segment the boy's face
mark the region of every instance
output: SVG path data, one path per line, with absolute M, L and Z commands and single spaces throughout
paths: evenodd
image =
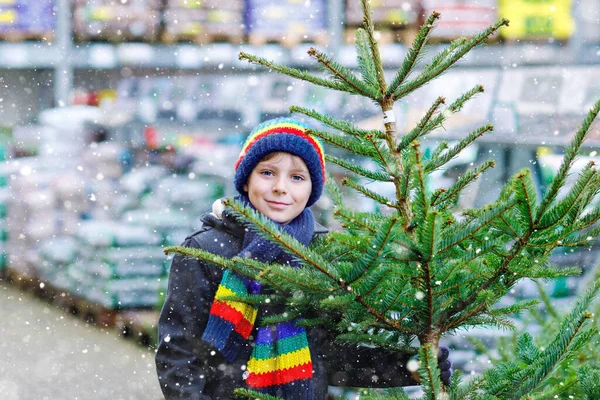
M 244 187 L 253 206 L 261 213 L 280 224 L 287 224 L 303 211 L 309 199 L 312 189 L 312 184 L 309 172 L 304 162 L 300 157 L 287 153 L 281 152 L 270 158 L 264 159 L 255 166 Z

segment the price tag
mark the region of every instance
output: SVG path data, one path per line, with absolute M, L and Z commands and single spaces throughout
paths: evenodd
M 142 43 L 128 43 L 119 45 L 117 49 L 118 58 L 122 64 L 148 64 L 152 62 L 154 57 L 154 51 L 151 45 Z
M 198 48 L 194 46 L 189 46 L 183 45 L 178 47 L 176 54 L 176 63 L 178 67 L 185 68 L 199 68 L 202 64 L 202 52 Z
M 98 44 L 90 47 L 89 52 L 89 63 L 91 67 L 100 68 L 114 68 L 117 63 L 115 52 L 113 46 L 109 45 Z
M 232 64 L 233 60 L 237 59 L 237 52 L 236 54 L 232 45 L 225 43 L 217 43 L 210 46 L 210 58 L 206 61 L 215 64 L 223 64 L 227 65 Z
M 3 44 L 0 48 L 0 54 L 3 65 L 10 67 L 22 67 L 28 65 L 28 52 L 26 48 L 18 44 Z
M 383 118 L 384 124 L 395 122 L 395 116 L 392 109 L 388 111 L 385 111 L 384 114 Z

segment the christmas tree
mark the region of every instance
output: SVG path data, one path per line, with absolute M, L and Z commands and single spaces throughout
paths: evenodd
M 255 226 L 263 236 L 277 243 L 301 261 L 302 267 L 296 269 L 286 265 L 266 264 L 243 258 L 226 259 L 201 250 L 173 247 L 165 250 L 199 258 L 259 281 L 275 290 L 276 295 L 232 296 L 232 300 L 255 303 L 284 302 L 287 312 L 266 318 L 261 323 L 275 323 L 303 316 L 305 326 L 321 325 L 335 333 L 337 340 L 378 346 L 393 351 L 418 353 L 420 362 L 418 371 L 425 399 L 509 399 L 532 398 L 558 365 L 599 334 L 589 323 L 590 315 L 586 310 L 600 285 L 597 281 L 564 320 L 554 339 L 539 349 L 527 334 L 520 337 L 513 361 L 504 362 L 464 384 L 456 373 L 449 388 L 442 387 L 436 357 L 440 337 L 458 330 L 481 326 L 511 327 L 510 315 L 535 306 L 538 301 L 525 301 L 501 308 L 497 304 L 522 278 L 548 279 L 580 273 L 577 268 L 557 268 L 548 261 L 551 253 L 556 247 L 584 245 L 600 233 L 600 207 L 592 203 L 600 188 L 600 174 L 592 162 L 582 170 L 571 190 L 559 197 L 572 164 L 600 108 L 600 100 L 590 111 L 567 148 L 559 172 L 540 200 L 529 170 L 522 169 L 505 184 L 496 201 L 482 207 L 458 211 L 454 208 L 462 191 L 495 164 L 491 160 L 463 174 L 448 188 L 429 191 L 428 178 L 481 136 L 493 130 L 492 125 L 481 126 L 452 147 L 444 141 L 428 156 L 418 143 L 484 89 L 477 85 L 449 103 L 439 97 L 412 130 L 399 136 L 392 111 L 394 103 L 440 76 L 470 51 L 509 22 L 503 19 L 473 38 L 455 40 L 421 67 L 420 61 L 439 14 L 429 16 L 415 38 L 401 66 L 389 84 L 385 78 L 368 0 L 361 0 L 365 21 L 355 36 L 359 70 L 357 74 L 316 49 L 308 51 L 326 76 L 277 64 L 242 52 L 239 59 L 327 88 L 369 98 L 381 108 L 385 130 L 365 130 L 310 109 L 293 106 L 291 112 L 308 116 L 329 129 L 310 131 L 326 143 L 373 162 L 376 168 L 368 169 L 344 157 L 326 156 L 327 162 L 338 165 L 351 174 L 340 183 L 390 210 L 384 213 L 360 212 L 348 208 L 336 180 L 328 177 L 328 193 L 335 206 L 334 216 L 342 223 L 342 230 L 330 233 L 307 249 L 281 231 L 265 217 L 231 199 L 226 204 Z M 362 185 L 357 178 L 394 185 L 395 198 L 388 198 Z M 589 368 L 579 370 L 581 386 L 599 371 Z M 388 392 L 389 398 L 407 398 L 401 389 Z M 264 395 L 241 390 L 240 394 L 253 398 L 270 398 Z M 587 394 L 592 399 L 595 388 L 588 385 Z

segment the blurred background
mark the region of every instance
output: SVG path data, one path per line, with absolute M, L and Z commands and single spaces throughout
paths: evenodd
M 169 262 L 160 249 L 177 244 L 199 227 L 199 217 L 215 199 L 233 194 L 233 165 L 247 133 L 262 120 L 286 114 L 290 105 L 305 106 L 368 129 L 383 127 L 381 111 L 369 101 L 298 82 L 238 60 L 238 52 L 245 51 L 289 66 L 316 70 L 306 52 L 314 46 L 351 68 L 357 68 L 353 31 L 363 19 L 359 0 L 0 0 L 0 290 L 0 333 L 15 336 L 0 348 L 0 393 L 4 399 L 55 398 L 160 398 L 151 355 L 156 342 L 156 319 L 165 293 Z M 456 141 L 483 124 L 493 123 L 496 131 L 483 137 L 440 171 L 432 174 L 431 189 L 450 185 L 462 172 L 492 157 L 497 166 L 461 197 L 455 209 L 484 205 L 496 198 L 502 184 L 520 168 L 530 167 L 542 193 L 561 164 L 563 150 L 591 106 L 600 96 L 600 2 L 596 0 L 371 0 L 385 71 L 393 77 L 423 20 L 434 10 L 442 13 L 424 62 L 460 36 L 476 34 L 502 17 L 510 19 L 510 25 L 471 53 L 448 73 L 396 104 L 394 110 L 401 135 L 412 128 L 439 95 L 451 101 L 478 83 L 486 90 L 422 144 L 425 149 L 432 148 L 441 140 Z M 592 241 L 587 248 L 555 253 L 554 262 L 584 268 L 582 277 L 561 279 L 544 284 L 555 304 L 568 306 L 596 266 L 597 248 Z M 72 351 L 44 353 L 48 342 L 61 343 L 71 335 L 96 344 L 98 335 L 114 337 L 98 353 L 98 359 L 84 368 Z M 477 357 L 463 334 L 447 340 L 454 348 L 455 364 L 467 371 L 485 369 L 486 357 Z M 600 131 L 595 124 L 576 169 L 599 157 Z M 314 210 L 321 223 L 335 229 L 330 203 L 325 195 Z M 127 353 L 142 363 L 100 371 L 116 374 L 102 381 L 97 372 Z M 523 282 L 514 289 L 512 296 L 525 299 L 539 295 L 534 282 Z M 363 210 L 377 210 L 373 203 L 348 191 L 348 204 Z M 492 339 L 503 332 L 490 330 L 468 334 Z M 16 368 L 30 353 L 33 370 Z M 59 382 L 64 388 L 44 396 L 51 382 Z M 372 184 L 372 189 L 386 194 L 391 188 Z M 337 179 L 344 173 L 331 166 L 330 171 Z M 109 393 L 93 389 L 114 385 Z M 43 386 L 28 385 L 32 378 Z

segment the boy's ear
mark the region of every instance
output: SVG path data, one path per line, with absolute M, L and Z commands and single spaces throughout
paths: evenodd
M 248 192 L 248 185 L 246 184 L 244 184 L 243 189 L 245 192 Z

